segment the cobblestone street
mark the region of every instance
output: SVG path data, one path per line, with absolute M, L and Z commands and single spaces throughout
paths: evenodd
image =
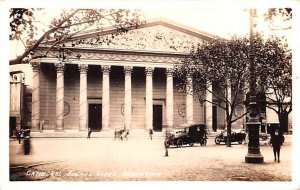
M 264 164 L 248 164 L 243 161 L 247 152 L 247 145 L 243 145 L 233 144 L 231 148 L 224 145 L 215 145 L 213 138 L 208 139 L 208 145 L 203 147 L 196 143 L 193 147 L 185 146 L 181 148 L 169 148 L 167 157 L 165 151 L 162 138 L 148 139 L 130 139 L 126 141 L 115 140 L 108 138 L 92 138 L 88 140 L 84 138 L 62 139 L 43 139 L 33 138 L 31 142 L 32 151 L 30 155 L 23 155 L 22 146 L 16 141 L 10 141 L 10 166 L 11 170 L 10 179 L 12 181 L 26 180 L 61 181 L 283 181 L 290 182 L 292 178 L 291 175 L 291 143 L 285 143 L 282 147 L 280 163 L 274 162 L 272 152 L 272 148 L 268 146 L 261 146 L 261 152 L 264 157 Z

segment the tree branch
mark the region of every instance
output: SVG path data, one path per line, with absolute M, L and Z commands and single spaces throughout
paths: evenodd
M 20 64 L 21 64 L 23 59 L 28 56 L 31 52 L 39 46 L 41 42 L 53 32 L 59 28 L 79 11 L 79 9 L 75 9 L 70 15 L 64 19 L 54 28 L 50 29 L 41 36 L 34 44 L 35 45 L 30 46 L 22 55 L 16 57 L 18 58 L 14 59 L 13 59 L 9 61 L 9 65 Z

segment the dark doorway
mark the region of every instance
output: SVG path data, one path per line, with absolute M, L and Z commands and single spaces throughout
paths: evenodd
M 10 128 L 9 129 L 9 137 L 13 136 L 14 134 L 15 129 L 16 131 L 16 117 L 10 117 L 9 124 Z
M 89 109 L 88 114 L 89 112 L 88 121 L 88 127 L 91 128 L 92 131 L 100 131 L 102 128 L 102 105 L 100 104 L 89 104 Z
M 212 118 L 213 123 L 212 124 L 213 131 L 217 131 L 217 126 L 218 120 L 217 116 L 218 118 L 218 111 L 217 106 L 213 106 L 212 109 L 213 109 Z
M 156 131 L 161 132 L 162 130 L 162 105 L 153 105 L 153 130 Z

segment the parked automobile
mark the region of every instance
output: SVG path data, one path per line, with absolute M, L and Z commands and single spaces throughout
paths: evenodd
M 172 146 L 182 147 L 182 146 L 187 144 L 191 146 L 192 146 L 196 143 L 200 143 L 201 146 L 206 146 L 207 142 L 206 132 L 206 128 L 205 124 L 185 124 L 183 125 L 168 133 L 167 132 L 166 138 L 164 143 L 166 148 L 167 147 Z
M 247 134 L 243 131 L 238 131 L 240 132 L 231 132 L 231 142 L 239 142 L 237 143 L 242 144 L 243 141 L 245 141 L 246 135 Z M 218 134 L 215 138 L 215 143 L 218 144 L 222 143 L 222 142 L 226 144 L 227 140 L 227 132 L 224 130 L 222 130 L 220 134 Z

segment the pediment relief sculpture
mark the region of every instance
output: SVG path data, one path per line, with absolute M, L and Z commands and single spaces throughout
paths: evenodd
M 100 37 L 103 39 L 109 39 L 104 42 L 99 42 L 96 37 L 92 37 L 83 39 L 78 39 L 72 42 L 66 43 L 66 46 L 72 46 L 72 44 L 76 43 L 76 47 L 89 48 L 99 48 L 108 49 L 131 50 L 142 51 L 165 52 L 181 52 L 186 53 L 190 51 L 192 46 L 202 42 L 202 39 L 198 38 L 194 36 L 190 35 L 162 26 L 157 26 L 153 27 L 145 28 L 140 29 L 130 30 L 126 33 L 111 35 L 111 34 Z M 85 43 L 80 43 L 79 40 L 83 41 L 84 39 Z

